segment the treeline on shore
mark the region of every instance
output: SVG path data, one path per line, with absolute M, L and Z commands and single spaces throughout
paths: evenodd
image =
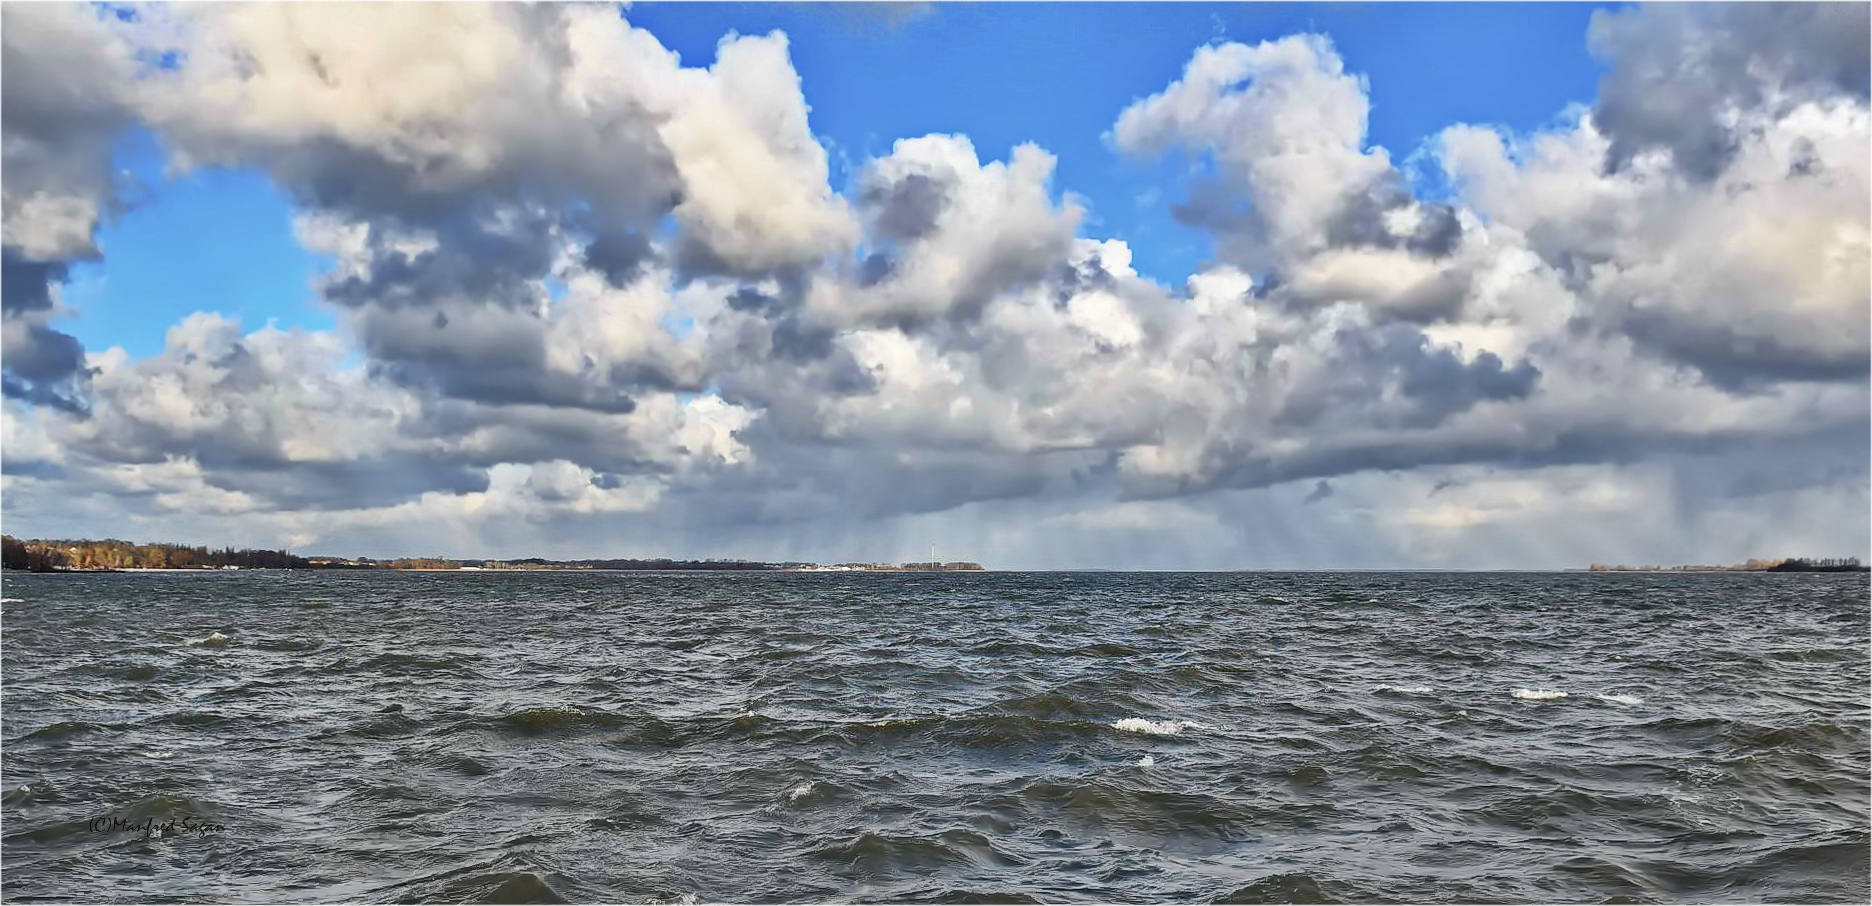
M 795 561 L 775 563 L 734 559 L 607 558 L 558 561 L 534 557 L 511 560 L 430 558 L 383 559 L 293 555 L 285 551 L 223 548 L 166 543 L 140 544 L 119 540 L 21 540 L 5 534 L 3 559 L 0 563 L 5 569 L 40 572 L 134 569 L 270 569 L 505 570 L 766 571 L 824 569 L 810 563 Z M 977 563 L 952 562 L 948 563 L 908 563 L 898 566 L 875 564 L 843 564 L 843 568 L 873 570 L 982 570 Z
M 309 560 L 282 551 L 225 548 L 217 550 L 206 547 L 167 543 L 139 544 L 115 539 L 95 540 L 20 540 L 8 535 L 0 537 L 0 565 L 6 569 L 41 572 L 71 570 L 146 569 L 219 569 L 229 567 L 255 569 L 308 568 Z
M 1741 564 L 1723 566 L 1717 565 L 1683 565 L 1667 567 L 1652 565 L 1637 566 L 1592 564 L 1589 570 L 1597 572 L 1617 571 L 1642 572 L 1864 572 L 1870 569 L 1857 558 L 1785 558 L 1781 559 L 1751 559 Z

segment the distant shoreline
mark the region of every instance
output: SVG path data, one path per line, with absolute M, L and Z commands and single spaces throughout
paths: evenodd
M 107 571 L 210 572 L 268 569 L 425 571 L 718 571 L 859 572 L 983 572 L 982 564 L 964 561 L 912 561 L 899 564 L 848 561 L 831 565 L 801 561 L 768 562 L 739 559 L 676 559 L 664 557 L 593 557 L 559 560 L 541 558 L 393 557 L 389 558 L 294 554 L 286 550 L 233 549 L 171 543 L 140 544 L 116 539 L 19 539 L 9 535 L 0 536 L 4 550 L 0 570 L 33 572 L 103 572 Z
M 1687 565 L 1669 566 L 1649 565 L 1637 566 L 1594 564 L 1588 568 L 1587 572 L 1690 573 L 1814 573 L 1837 572 L 1870 572 L 1872 568 L 1862 564 L 1857 558 L 1829 559 L 1788 558 L 1776 560 L 1751 560 L 1741 564 L 1723 566 L 1717 565 Z
M 501 574 L 574 573 L 631 574 L 635 573 L 732 575 L 809 574 L 821 575 L 880 574 L 937 574 L 999 575 L 1014 574 L 1152 575 L 1332 575 L 1349 574 L 1472 575 L 1507 574 L 1584 575 L 1638 574 L 1643 575 L 1730 575 L 1742 573 L 1865 574 L 1872 568 L 1844 568 L 1759 570 L 1716 568 L 1637 567 L 1592 569 L 1584 568 L 1440 569 L 1423 568 L 1159 569 L 1122 569 L 1102 568 L 923 570 L 896 567 L 842 570 L 784 568 L 762 569 L 730 568 L 608 568 L 598 567 L 505 569 L 442 567 L 257 567 L 228 570 L 217 568 L 66 568 L 42 570 L 0 569 L 3 575 L 79 575 L 147 573 L 193 575 L 227 575 L 233 573 L 274 573 L 278 572 L 345 573 Z

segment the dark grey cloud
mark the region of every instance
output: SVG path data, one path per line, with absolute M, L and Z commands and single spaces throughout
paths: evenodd
M 691 526 L 808 523 L 832 520 L 852 524 L 908 515 L 946 512 L 964 504 L 988 501 L 1051 498 L 1075 493 L 1078 473 L 1095 460 L 1105 460 L 1104 453 L 1072 452 L 1013 458 L 967 449 L 925 449 L 909 460 L 887 445 L 864 443 L 803 442 L 778 432 L 779 425 L 762 423 L 743 433 L 744 438 L 758 453 L 753 467 L 712 476 L 707 485 L 674 488 L 675 500 Z
M 1722 451 L 1720 470 L 1709 468 L 1710 463 L 1694 460 L 1672 471 L 1679 483 L 1681 497 L 1709 496 L 1714 487 L 1724 499 L 1749 499 L 1817 487 L 1846 487 L 1856 482 L 1863 484 L 1872 468 L 1872 445 L 1865 430 L 1836 430 L 1817 434 L 1806 443 L 1787 445 L 1769 438 L 1735 443 L 1732 449 Z
M 529 463 L 565 459 L 601 472 L 631 475 L 665 472 L 669 468 L 622 431 L 613 418 L 594 418 L 589 411 L 535 406 L 515 408 L 490 406 L 458 400 L 442 400 L 427 405 L 422 418 L 405 424 L 402 433 L 426 446 L 449 452 L 432 454 L 443 461 L 483 469 L 503 463 Z
M 1257 241 L 1262 230 L 1261 222 L 1248 202 L 1224 181 L 1213 177 L 1204 177 L 1193 182 L 1187 200 L 1172 202 L 1169 206 L 1173 219 L 1184 226 L 1212 233 L 1223 243 L 1239 243 L 1247 239 Z M 1228 254 L 1226 246 L 1221 251 Z
M 770 419 L 805 436 L 818 436 L 818 402 L 824 399 L 873 394 L 878 388 L 878 378 L 854 359 L 849 348 L 837 341 L 837 332 L 812 322 L 802 313 L 795 311 L 776 316 L 740 317 L 714 325 L 711 358 L 717 362 L 717 388 L 727 401 L 765 411 Z
M 394 246 L 394 239 L 385 237 L 387 223 L 375 227 L 369 273 L 325 281 L 321 289 L 327 300 L 351 308 L 375 307 L 388 309 L 469 307 L 524 308 L 534 304 L 533 283 L 550 272 L 555 250 L 546 233 L 551 223 L 535 218 L 512 229 L 494 231 L 477 226 L 474 219 L 466 218 L 435 234 L 433 247 L 410 254 Z
M 4 368 L 0 370 L 0 387 L 6 397 L 81 415 L 88 411 L 87 390 L 89 372 L 85 365 L 84 350 L 76 338 L 40 324 L 25 320 L 15 321 L 9 319 L 4 333 Z
M 1418 222 L 1412 232 L 1404 236 L 1394 235 L 1386 221 L 1388 215 L 1419 203 L 1405 186 L 1401 175 L 1393 171 L 1361 190 L 1350 193 L 1343 201 L 1339 209 L 1326 223 L 1327 241 L 1334 247 L 1404 248 L 1414 254 L 1441 259 L 1453 253 L 1460 243 L 1464 231 L 1453 206 L 1439 202 L 1421 202 Z
M 909 173 L 893 180 L 870 168 L 859 178 L 858 199 L 862 211 L 868 216 L 874 235 L 893 242 L 904 242 L 922 238 L 935 231 L 939 219 L 949 204 L 954 188 L 953 181 L 940 179 L 927 173 Z
M 262 468 L 212 467 L 205 479 L 213 487 L 249 494 L 271 508 L 306 511 L 335 511 L 390 506 L 417 499 L 426 493 L 462 494 L 486 491 L 489 486 L 488 473 L 482 468 L 430 455 L 414 454 L 386 454 L 339 462 L 301 462 Z
M 1771 100 L 1787 109 L 1804 101 L 1836 95 L 1866 100 L 1872 76 L 1867 47 L 1872 44 L 1872 18 L 1866 3 L 1723 3 L 1649 5 L 1619 12 L 1596 12 L 1590 32 L 1591 49 L 1612 67 L 1602 81 L 1593 117 L 1600 130 L 1611 139 L 1606 166 L 1619 170 L 1647 148 L 1668 148 L 1680 170 L 1705 181 L 1721 172 L 1735 152 L 1738 138 L 1723 118 L 1726 107 L 1756 108 Z
M 553 273 L 558 249 L 551 238 L 556 220 L 539 214 L 498 216 L 513 209 L 503 208 L 453 222 L 417 252 L 405 251 L 396 232 L 375 225 L 369 241 L 368 271 L 327 279 L 321 288 L 326 299 L 350 311 L 350 323 L 377 374 L 407 387 L 421 387 L 444 396 L 496 404 L 534 403 L 587 408 L 602 412 L 628 412 L 633 405 L 633 395 L 644 390 L 699 389 L 694 375 L 682 375 L 669 360 L 604 362 L 588 358 L 576 372 L 548 367 L 555 329 L 541 305 L 540 282 Z M 649 245 L 637 234 L 608 234 L 586 245 L 585 256 L 599 265 L 608 283 L 616 287 L 647 263 Z
M 1329 481 L 1322 479 L 1317 481 L 1311 491 L 1303 498 L 1303 503 L 1310 504 L 1330 498 L 1335 494 L 1334 489 Z
M 1102 260 L 1101 253 L 1095 251 L 1079 262 L 1068 262 L 1059 267 L 1051 283 L 1052 295 L 1057 305 L 1064 306 L 1077 294 L 1095 290 L 1114 292 L 1119 290 L 1119 281 Z
M 1466 363 L 1450 348 L 1434 346 L 1422 331 L 1401 322 L 1373 330 L 1335 332 L 1332 377 L 1317 384 L 1298 387 L 1281 412 L 1279 422 L 1296 427 L 1349 419 L 1371 424 L 1383 424 L 1414 430 L 1433 428 L 1482 402 L 1520 400 L 1536 391 L 1541 370 L 1525 359 L 1510 368 L 1493 352 L 1482 352 Z
M 857 271 L 857 281 L 859 286 L 866 288 L 874 287 L 892 278 L 897 272 L 897 261 L 889 252 L 878 251 L 867 255 L 861 262 Z
M 1297 481 L 1346 476 L 1369 472 L 1406 472 L 1431 467 L 1481 464 L 1500 469 L 1530 470 L 1556 466 L 1594 465 L 1615 466 L 1682 456 L 1719 456 L 1754 450 L 1759 452 L 1780 443 L 1803 448 L 1843 445 L 1849 456 L 1853 450 L 1872 452 L 1866 440 L 1872 417 L 1849 424 L 1831 424 L 1806 430 L 1765 431 L 1749 427 L 1688 431 L 1664 429 L 1610 419 L 1527 435 L 1461 436 L 1418 431 L 1394 433 L 1379 444 L 1355 440 L 1325 440 L 1310 447 L 1304 455 L 1288 457 L 1257 455 L 1233 458 L 1209 481 L 1177 485 L 1139 484 L 1126 488 L 1125 499 L 1153 499 L 1222 488 L 1253 489 Z
M 0 253 L 0 311 L 10 314 L 47 311 L 52 308 L 51 287 L 65 280 L 68 269 L 66 262 L 28 261 L 12 248 Z
M 1787 341 L 1769 333 L 1743 332 L 1725 324 L 1645 309 L 1630 309 L 1616 322 L 1618 330 L 1655 354 L 1692 366 L 1712 384 L 1732 393 L 1770 392 L 1786 381 L 1863 382 L 1872 374 L 1872 361 L 1863 348 L 1826 352 L 1813 349 L 1811 344 Z
M 582 260 L 586 266 L 603 274 L 613 287 L 622 288 L 634 281 L 647 264 L 655 261 L 655 251 L 647 237 L 638 232 L 604 232 L 585 246 Z
M 51 327 L 48 322 L 54 313 L 53 287 L 64 282 L 69 269 L 66 261 L 35 261 L 25 259 L 15 246 L 0 248 L 0 392 L 10 398 L 79 415 L 88 412 L 89 371 L 85 363 L 85 351 L 77 338 Z

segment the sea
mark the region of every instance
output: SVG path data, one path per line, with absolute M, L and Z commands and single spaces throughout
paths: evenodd
M 6 575 L 0 641 L 1 894 L 8 902 L 1207 903 L 1863 903 L 1868 901 L 1868 586 L 1865 574 L 282 572 Z

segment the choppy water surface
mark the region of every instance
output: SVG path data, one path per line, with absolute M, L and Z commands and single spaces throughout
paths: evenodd
M 1868 582 L 1851 575 L 1327 574 L 249 574 L 8 576 L 4 604 L 4 893 L 6 900 L 885 901 L 1866 901 L 1868 894 Z M 132 822 L 192 816 L 222 829 L 154 837 L 93 827 L 112 815 Z

